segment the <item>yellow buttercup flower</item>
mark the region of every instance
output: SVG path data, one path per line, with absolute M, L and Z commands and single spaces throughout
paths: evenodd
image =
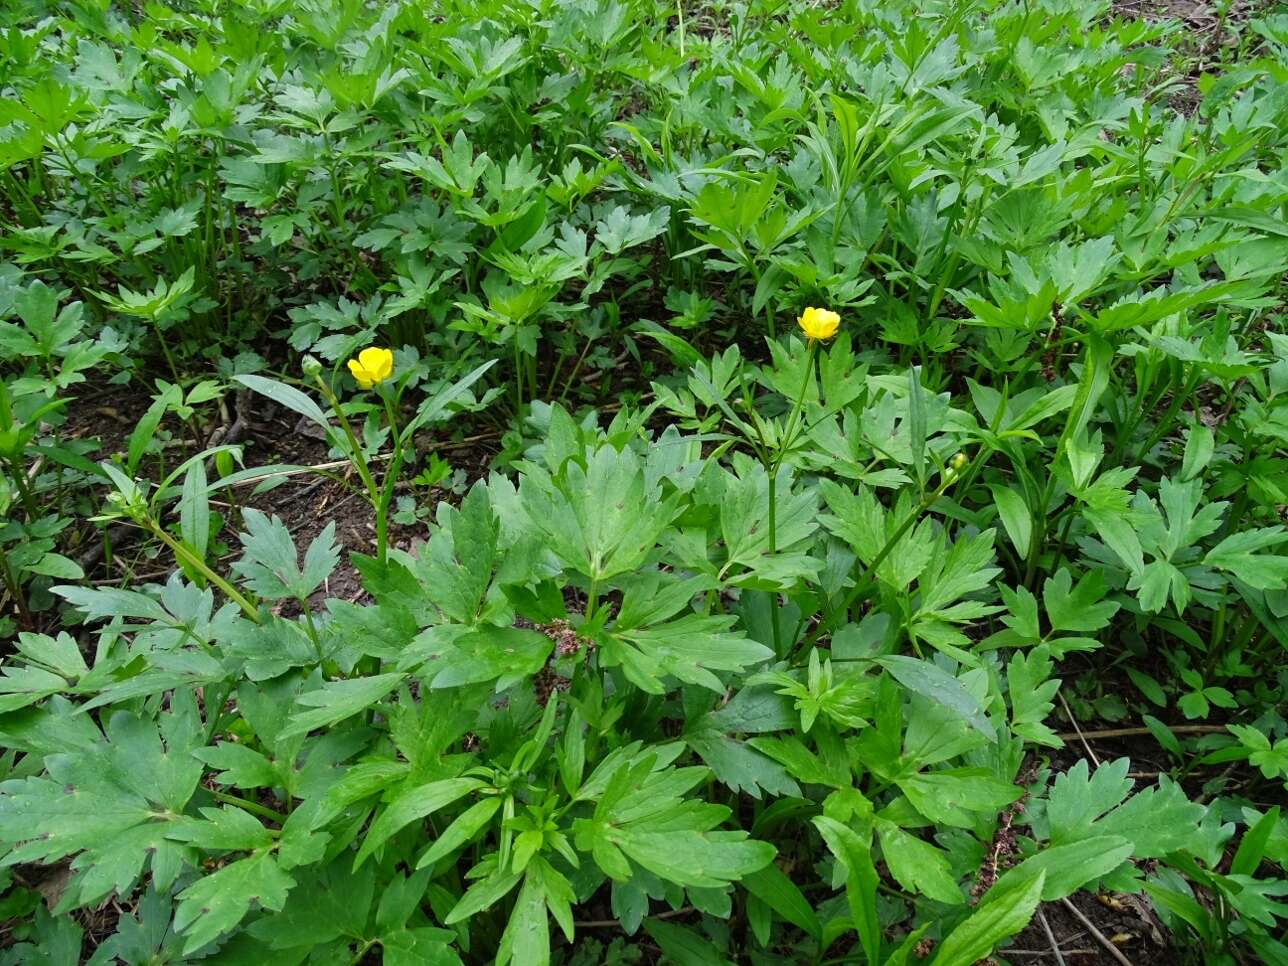
M 824 308 L 807 307 L 798 320 L 798 324 L 809 340 L 825 341 L 835 335 L 839 327 L 840 317 L 838 313 Z
M 368 347 L 360 352 L 356 359 L 350 359 L 347 364 L 350 371 L 361 389 L 369 389 L 389 378 L 393 370 L 393 354 L 389 349 L 377 347 Z

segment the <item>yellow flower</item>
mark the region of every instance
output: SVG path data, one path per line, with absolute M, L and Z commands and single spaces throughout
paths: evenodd
M 824 308 L 807 307 L 798 320 L 798 324 L 808 339 L 824 341 L 835 335 L 839 327 L 840 317 L 838 313 Z
M 360 352 L 357 358 L 348 360 L 348 368 L 362 390 L 369 389 L 389 378 L 393 370 L 393 355 L 390 350 L 378 347 L 368 347 Z

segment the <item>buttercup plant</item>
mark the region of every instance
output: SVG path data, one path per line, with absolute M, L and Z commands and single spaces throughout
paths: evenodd
M 392 350 L 371 345 L 346 363 L 361 391 L 375 390 L 382 402 L 382 413 L 389 452 L 383 456 L 362 442 L 347 412 L 354 405 L 342 403 L 319 360 L 308 355 L 301 366 L 306 377 L 310 377 L 330 409 L 330 417 L 302 392 L 281 382 L 256 375 L 239 376 L 238 381 L 321 426 L 329 443 L 349 461 L 362 486 L 362 491 L 375 517 L 375 557 L 383 565 L 388 555 L 388 525 L 390 508 L 403 465 L 414 455 L 413 435 L 423 427 L 447 415 L 453 406 L 467 402 L 469 389 L 494 363 L 486 362 L 456 382 L 444 384 L 422 402 L 413 417 L 400 425 L 398 409 L 411 374 L 394 379 L 395 365 Z M 381 462 L 385 464 L 378 483 L 374 468 Z

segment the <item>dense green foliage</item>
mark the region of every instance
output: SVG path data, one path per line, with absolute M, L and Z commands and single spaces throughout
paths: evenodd
M 174 5 L 14 0 L 0 14 L 0 553 L 6 605 L 0 685 L 0 963 L 842 963 L 967 966 L 1004 949 L 1046 903 L 1084 892 L 1135 893 L 1155 910 L 1175 962 L 1286 964 L 1288 675 L 1288 337 L 1280 333 L 1288 241 L 1288 15 L 1214 9 L 1210 43 L 1173 20 L 1122 19 L 1107 4 L 1044 0 L 712 0 L 177 1 Z M 314 472 L 365 501 L 375 539 L 346 560 L 332 525 L 306 539 L 251 504 L 266 488 Z M 283 413 L 318 438 L 331 463 L 259 467 L 230 426 L 257 412 Z M 84 431 L 96 395 L 120 386 L 148 399 L 118 447 Z M 1118 724 L 1153 763 L 1147 775 L 1062 734 Z M 486 475 L 467 475 L 443 445 L 489 434 L 499 442 Z M 806 339 L 796 320 L 811 305 L 839 313 L 839 332 Z M 168 578 L 102 570 L 124 543 Z M 333 597 L 329 580 L 347 566 L 361 575 L 361 595 Z M 426 539 L 394 540 L 390 520 Z

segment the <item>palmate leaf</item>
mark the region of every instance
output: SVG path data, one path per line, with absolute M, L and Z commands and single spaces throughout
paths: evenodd
M 114 890 L 127 895 L 150 857 L 154 879 L 164 886 L 172 882 L 180 869 L 182 848 L 166 839 L 174 817 L 183 810 L 202 776 L 202 764 L 189 755 L 191 737 L 178 730 L 164 741 L 155 724 L 119 710 L 107 722 L 107 743 L 44 758 L 46 775 L 8 781 L 0 785 L 0 840 L 13 846 L 4 859 L 4 865 L 35 861 L 52 862 L 67 856 L 77 856 L 75 866 L 85 872 L 76 888 L 79 903 L 91 902 Z
M 741 671 L 773 657 L 772 650 L 731 629 L 735 619 L 725 615 L 703 615 L 691 613 L 664 623 L 648 627 L 613 628 L 600 635 L 598 649 L 603 666 L 621 666 L 628 679 L 644 691 L 659 694 L 666 692 L 665 677 L 673 677 L 686 684 L 696 684 L 718 692 L 724 690 L 724 684 L 713 671 Z
M 661 499 L 656 487 L 647 486 L 640 458 L 630 448 L 620 451 L 606 444 L 587 458 L 585 467 L 573 458 L 553 477 L 537 466 L 529 467 L 518 492 L 530 525 L 545 538 L 546 545 L 566 567 L 594 581 L 604 581 L 639 568 L 653 549 L 659 536 L 679 511 L 679 495 Z
M 245 552 L 232 568 L 255 594 L 270 600 L 286 598 L 305 599 L 317 589 L 335 569 L 340 557 L 339 547 L 335 542 L 335 523 L 331 523 L 310 543 L 301 566 L 290 531 L 278 517 L 269 517 L 257 510 L 246 508 L 242 514 L 247 530 L 240 536 Z
M 1154 858 L 1182 850 L 1202 850 L 1204 841 L 1198 825 L 1206 813 L 1204 806 L 1189 802 L 1180 787 L 1165 779 L 1160 779 L 1160 784 L 1127 798 L 1134 784 L 1127 776 L 1130 760 L 1123 758 L 1101 766 L 1091 774 L 1085 759 L 1057 777 L 1051 789 L 1046 814 L 1051 843 L 1055 845 L 1075 844 L 1093 836 L 1118 836 L 1132 843 L 1132 855 L 1138 858 Z
M 740 458 L 734 460 L 737 473 L 721 472 L 708 484 L 706 496 L 719 506 L 720 539 L 727 555 L 720 572 L 733 585 L 773 589 L 792 586 L 802 578 L 812 576 L 819 568 L 818 562 L 800 551 L 801 543 L 813 537 L 817 529 L 817 496 L 814 490 L 793 491 L 791 475 L 785 470 L 778 474 L 776 499 L 776 553 L 769 553 L 769 498 L 768 475 L 759 464 Z
M 249 926 L 249 932 L 275 949 L 306 948 L 321 945 L 343 935 L 360 936 L 365 934 L 374 894 L 375 878 L 372 865 L 353 871 L 346 854 L 328 864 L 299 870 L 293 874 L 298 880 L 281 911 L 275 915 L 261 917 Z
M 470 624 L 477 620 L 487 594 L 497 556 L 500 525 L 491 508 L 486 487 L 480 483 L 474 486 L 456 509 L 446 502 L 439 505 L 438 528 L 411 566 L 419 581 L 416 590 L 428 598 L 447 620 Z
M 1090 570 L 1080 578 L 1075 586 L 1068 570 L 1063 568 L 1045 581 L 1043 587 L 1043 601 L 1052 630 L 1085 633 L 1098 630 L 1105 626 L 1121 607 L 1117 602 L 1103 600 L 1107 592 L 1102 570 L 1096 569 Z
M 500 689 L 537 672 L 544 666 L 556 643 L 552 638 L 537 630 L 481 624 L 475 627 L 448 624 L 429 628 L 416 637 L 403 651 L 401 665 L 408 668 L 419 668 L 428 687 L 436 689 L 459 687 L 470 684 L 495 681 Z
M 745 832 L 716 830 L 731 815 L 727 807 L 684 798 L 684 793 L 707 778 L 708 770 L 700 767 L 654 769 L 655 755 L 649 751 L 619 764 L 606 783 L 592 817 L 574 822 L 574 832 L 578 849 L 591 854 L 599 868 L 616 881 L 629 880 L 635 864 L 670 882 L 685 886 L 718 888 L 764 867 L 772 860 L 776 850 L 768 843 L 750 840 Z
M 238 924 L 245 916 L 253 904 L 264 909 L 281 910 L 295 881 L 280 869 L 269 851 L 259 851 L 246 858 L 235 861 L 213 873 L 198 880 L 179 894 L 173 926 L 185 936 L 184 954 L 188 955 L 204 946 Z
M 1008 695 L 1012 711 L 1012 730 L 1018 735 L 1032 742 L 1050 747 L 1061 747 L 1062 743 L 1054 731 L 1044 723 L 1053 708 L 1052 700 L 1061 685 L 1060 679 L 1051 679 L 1052 662 L 1049 650 L 1045 645 L 1040 645 L 1026 654 L 1018 653 L 1013 656 L 1007 666 Z
M 892 876 L 904 888 L 912 892 L 917 892 L 937 901 L 952 904 L 962 902 L 962 895 L 952 874 L 947 853 L 901 828 L 895 823 L 879 818 L 875 825 L 884 858 Z

